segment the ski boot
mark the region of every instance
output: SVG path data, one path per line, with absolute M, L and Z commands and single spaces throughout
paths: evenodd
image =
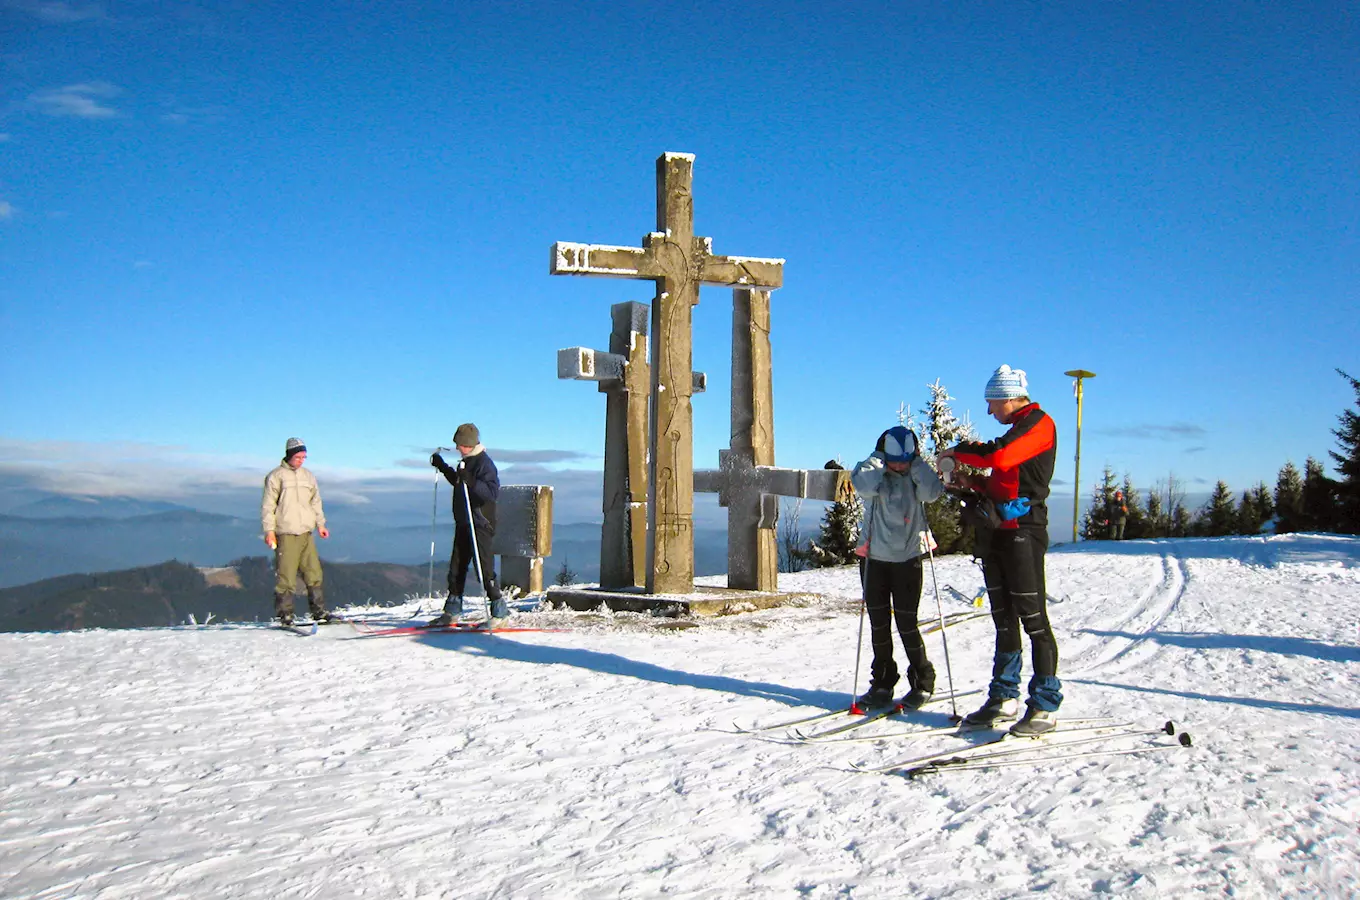
M 450 595 L 445 601 L 443 611 L 439 616 L 427 623 L 426 627 L 434 628 L 450 626 L 457 623 L 463 614 L 463 597 Z
M 890 707 L 895 705 L 891 689 L 884 687 L 875 687 L 871 686 L 869 690 L 855 700 L 855 705 L 859 710 L 867 712 Z
M 963 717 L 963 724 L 971 726 L 990 726 L 998 721 L 1015 719 L 1018 714 L 1018 700 L 1014 698 L 990 697 L 981 708 Z
M 1018 736 L 1035 737 L 1054 731 L 1057 726 L 1057 718 L 1056 711 L 1043 711 L 1032 705 L 1028 705 L 1026 713 L 1023 718 L 1009 729 L 1010 734 Z
M 919 709 L 933 696 L 935 684 L 935 670 L 932 664 L 926 663 L 918 667 L 913 666 L 908 673 L 908 680 L 911 688 L 898 702 L 904 709 L 913 710 Z

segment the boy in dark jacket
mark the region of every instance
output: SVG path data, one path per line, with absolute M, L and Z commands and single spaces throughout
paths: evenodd
M 475 558 L 481 560 L 479 577 L 491 606 L 489 625 L 494 628 L 508 618 L 509 611 L 496 581 L 492 545 L 496 524 L 496 504 L 500 486 L 497 468 L 480 442 L 479 431 L 473 423 L 464 423 L 455 430 L 454 442 L 462 458 L 455 466 L 449 466 L 438 452 L 431 456 L 431 465 L 438 469 L 453 487 L 452 509 L 455 522 L 455 531 L 447 578 L 448 594 L 442 615 L 431 621 L 430 627 L 452 624 L 463 612 L 464 591 L 469 567 Z

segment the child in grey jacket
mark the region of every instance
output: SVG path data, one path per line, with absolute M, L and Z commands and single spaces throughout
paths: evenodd
M 893 691 L 900 674 L 893 657 L 892 623 L 895 619 L 907 655 L 909 691 L 898 703 L 913 710 L 924 704 L 934 692 L 935 671 L 928 659 L 917 621 L 923 578 L 921 556 L 929 551 L 929 535 L 922 503 L 936 500 L 945 490 L 937 473 L 918 455 L 915 435 L 904 426 L 896 426 L 881 434 L 873 455 L 854 466 L 852 484 L 865 501 L 863 591 L 870 625 L 873 656 L 869 691 L 856 700 L 861 709 L 893 705 Z

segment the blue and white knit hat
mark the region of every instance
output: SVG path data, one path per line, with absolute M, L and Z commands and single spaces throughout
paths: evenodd
M 990 377 L 987 382 L 984 395 L 986 400 L 1005 400 L 1029 396 L 1026 374 L 1023 370 L 1013 369 L 1003 363 Z
M 917 444 L 915 436 L 908 428 L 898 425 L 884 432 L 880 437 L 878 449 L 882 452 L 884 461 L 898 463 L 909 462 L 916 456 Z
M 286 442 L 284 458 L 286 460 L 290 458 L 295 454 L 299 452 L 305 452 L 307 448 L 302 440 L 296 437 L 289 437 Z

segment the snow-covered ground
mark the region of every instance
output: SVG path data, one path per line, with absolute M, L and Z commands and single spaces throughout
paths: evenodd
M 1190 749 L 908 778 L 845 771 L 852 762 L 880 762 L 963 744 L 957 737 L 815 746 L 777 743 L 732 731 L 731 724 L 780 721 L 845 702 L 852 683 L 859 587 L 852 568 L 781 576 L 781 587 L 824 594 L 812 605 L 699 621 L 690 627 L 640 617 L 523 613 L 516 623 L 564 628 L 559 632 L 371 638 L 339 625 L 307 638 L 259 625 L 0 636 L 0 897 L 181 898 L 1017 897 L 1354 896 L 1360 868 L 1360 539 L 1313 535 L 1278 537 L 1087 544 L 1054 550 L 1047 565 L 1069 717 L 1112 716 L 1155 728 L 1170 719 L 1195 736 Z M 989 670 L 991 621 L 982 617 L 946 631 L 954 680 L 960 689 L 981 686 Z M 982 579 L 969 559 L 938 560 L 938 581 L 972 594 Z M 943 684 L 946 680 L 939 634 L 928 639 Z M 932 726 L 946 720 L 947 702 L 918 717 Z M 936 615 L 928 574 L 921 617 Z M 886 732 L 913 727 L 899 722 L 868 725 Z M 965 606 L 945 591 L 946 613 Z

